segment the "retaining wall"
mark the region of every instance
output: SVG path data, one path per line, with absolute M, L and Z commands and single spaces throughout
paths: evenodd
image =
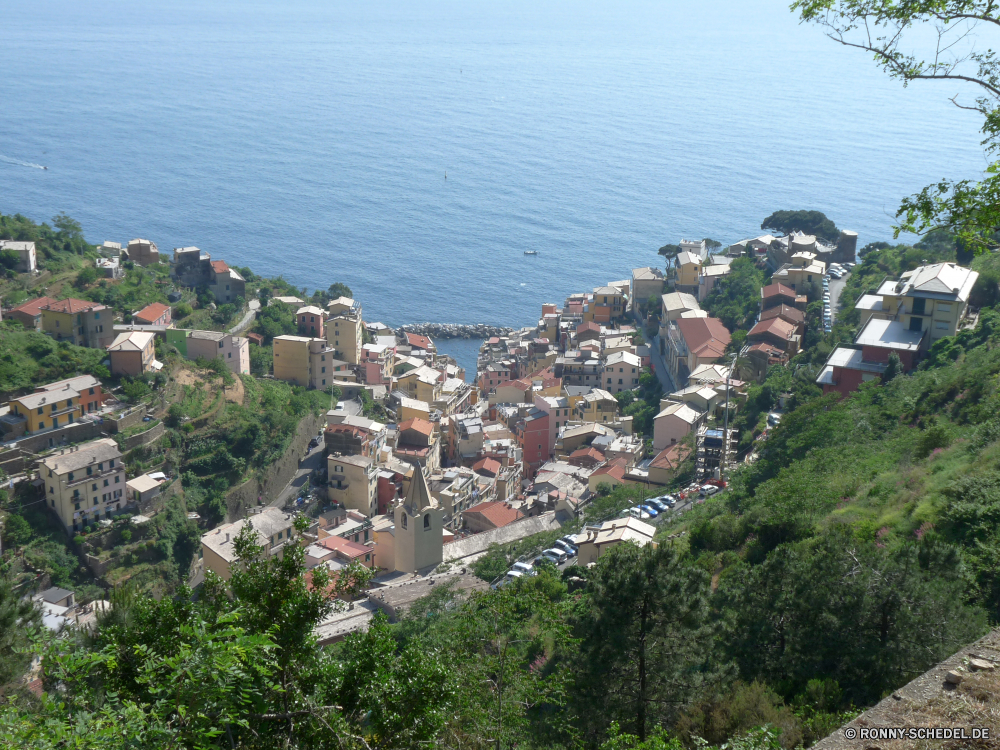
M 302 419 L 288 448 L 280 459 L 268 467 L 263 483 L 255 477 L 231 489 L 226 496 L 228 513 L 227 521 L 231 522 L 244 517 L 247 508 L 256 507 L 260 496 L 266 504 L 277 496 L 294 476 L 299 467 L 299 462 L 305 454 L 309 442 L 325 424 L 325 413 L 317 416 L 310 414 Z
M 124 451 L 128 451 L 140 446 L 149 444 L 157 439 L 164 434 L 165 429 L 162 421 L 144 432 L 136 434 L 126 438 L 124 445 Z

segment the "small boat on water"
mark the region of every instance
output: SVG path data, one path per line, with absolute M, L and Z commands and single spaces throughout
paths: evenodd
M 525 255 L 538 255 L 538 252 L 533 250 L 532 250 L 523 251 Z

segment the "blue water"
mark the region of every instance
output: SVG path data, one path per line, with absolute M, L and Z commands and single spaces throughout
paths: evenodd
M 709 236 L 727 243 L 756 232 L 763 217 L 780 208 L 818 208 L 866 242 L 887 238 L 899 198 L 943 177 L 975 177 L 984 167 L 975 116 L 948 103 L 955 91 L 932 85 L 903 87 L 885 77 L 865 55 L 840 47 L 792 18 L 786 2 L 625 0 L 614 2 L 511 0 L 496 2 L 417 0 L 240 2 L 0 0 L 4 31 L 0 84 L 0 210 L 45 219 L 63 210 L 81 221 L 91 242 L 148 237 L 163 249 L 192 244 L 228 261 L 311 289 L 342 280 L 362 299 L 367 320 L 528 324 L 537 320 L 540 303 L 627 276 L 630 267 L 657 263 L 656 249 L 664 243 Z

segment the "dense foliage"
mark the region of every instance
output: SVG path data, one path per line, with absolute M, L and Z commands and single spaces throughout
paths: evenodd
M 32 389 L 39 384 L 47 383 L 80 374 L 90 374 L 100 377 L 107 377 L 111 374 L 102 362 L 107 356 L 103 350 L 75 346 L 67 342 L 59 342 L 39 332 L 24 330 L 18 321 L 3 321 L 0 325 L 0 391 L 9 394 Z
M 773 213 L 763 220 L 761 226 L 762 230 L 788 234 L 797 231 L 816 236 L 818 239 L 833 243 L 838 239 L 840 232 L 836 225 L 821 212 L 813 210 L 781 210 Z

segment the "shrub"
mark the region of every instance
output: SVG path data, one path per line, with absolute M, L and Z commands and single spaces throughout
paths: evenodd
M 173 312 L 173 318 L 178 319 L 182 319 L 192 314 L 193 310 L 190 304 L 185 302 L 181 302 L 174 307 Z

